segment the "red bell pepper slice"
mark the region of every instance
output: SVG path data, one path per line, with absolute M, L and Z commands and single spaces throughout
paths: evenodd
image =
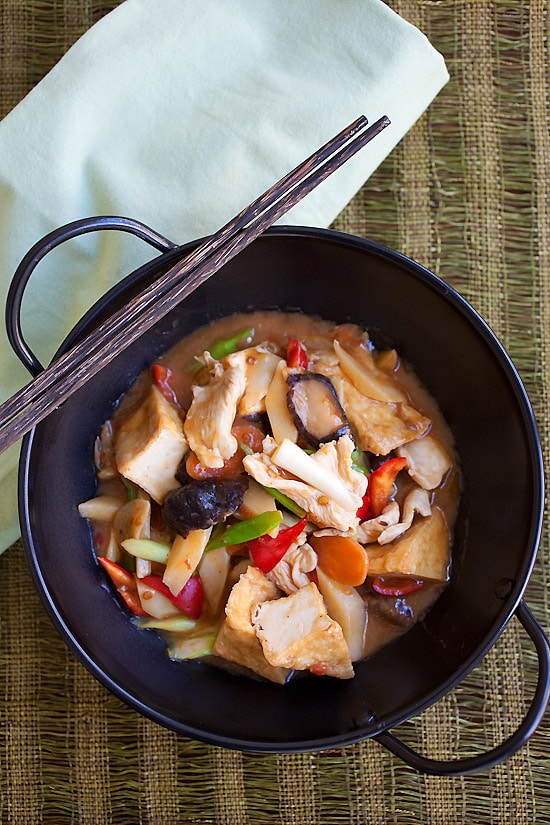
M 102 556 L 97 556 L 98 560 L 108 574 L 115 587 L 127 606 L 135 616 L 147 616 L 146 611 L 142 608 L 138 593 L 134 575 L 118 564 Z
M 168 587 L 163 581 L 161 576 L 150 575 L 141 579 L 142 583 L 147 587 L 160 593 L 170 600 L 180 611 L 191 618 L 199 618 L 201 614 L 204 600 L 204 587 L 199 575 L 192 576 L 177 595 L 174 595 Z
M 403 574 L 397 574 L 388 576 L 380 576 L 375 579 L 372 584 L 373 590 L 381 595 L 399 597 L 415 592 L 423 587 L 425 581 Z
M 360 523 L 369 520 L 372 516 L 372 509 L 370 499 L 368 493 L 363 497 L 362 503 L 358 509 L 356 515 L 359 519 Z
M 367 494 L 369 499 L 373 517 L 380 515 L 387 504 L 391 493 L 392 487 L 399 472 L 406 466 L 407 462 L 406 458 L 402 457 L 387 460 L 371 473 L 368 483 Z
M 175 406 L 179 408 L 180 405 L 175 392 L 171 385 L 169 383 L 173 373 L 169 368 L 159 363 L 155 363 L 152 369 L 154 382 L 157 387 L 165 398 Z
M 288 549 L 304 529 L 307 522 L 307 518 L 305 515 L 301 520 L 291 527 L 279 531 L 276 537 L 272 537 L 266 534 L 256 539 L 246 542 L 255 565 L 261 572 L 266 573 L 270 572 L 283 557 Z
M 299 367 L 307 370 L 308 364 L 308 357 L 301 343 L 296 338 L 289 338 L 287 346 L 287 366 L 292 368 Z

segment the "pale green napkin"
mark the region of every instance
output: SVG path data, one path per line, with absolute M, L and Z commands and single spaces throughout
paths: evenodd
M 261 192 L 362 113 L 372 122 L 385 113 L 393 124 L 284 218 L 284 223 L 328 226 L 412 125 L 449 78 L 443 60 L 421 33 L 378 0 L 128 0 L 84 35 L 35 89 L 0 124 L 0 276 L 3 304 L 10 279 L 21 257 L 40 236 L 63 223 L 94 214 L 119 214 L 140 219 L 177 243 L 212 233 Z M 43 262 L 34 275 L 23 306 L 23 328 L 31 347 L 47 363 L 68 330 L 102 292 L 153 254 L 143 243 L 120 233 L 106 232 L 71 242 Z M 19 536 L 16 508 L 16 446 L 0 456 L 0 551 Z M 13 354 L 2 329 L 0 369 L 0 397 L 4 400 L 30 379 Z

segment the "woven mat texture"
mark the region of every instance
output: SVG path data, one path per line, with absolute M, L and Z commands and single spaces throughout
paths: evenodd
M 151 823 L 155 825 L 182 823 L 291 823 L 295 825 L 318 823 L 550 823 L 550 720 L 548 715 L 528 745 L 504 764 L 483 775 L 461 778 L 437 778 L 416 774 L 373 741 L 323 753 L 278 756 L 235 753 L 180 738 L 127 709 L 87 673 L 56 634 L 33 589 L 19 543 L 0 557 L 0 822 L 27 825 L 34 823 Z M 378 240 L 417 259 L 450 283 L 482 314 L 508 349 L 524 381 L 540 425 L 546 466 L 550 466 L 550 170 L 548 42 L 548 0 L 392 0 L 391 7 L 422 29 L 445 57 L 452 79 L 429 110 L 336 221 L 337 229 Z M 402 740 L 432 757 L 447 758 L 494 747 L 515 729 L 529 703 L 537 677 L 536 656 L 518 622 L 513 619 L 488 656 L 451 694 L 397 730 Z M 39 80 L 83 32 L 118 3 L 93 0 L 0 0 L 0 116 L 4 116 Z M 529 605 L 548 632 L 550 554 L 547 517 L 543 540 L 526 596 Z

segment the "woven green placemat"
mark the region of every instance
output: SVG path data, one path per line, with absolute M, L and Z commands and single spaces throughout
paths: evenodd
M 5 823 L 94 823 L 222 823 L 230 825 L 249 823 L 517 823 L 550 822 L 550 723 L 548 715 L 527 746 L 502 765 L 484 775 L 451 779 L 417 775 L 373 741 L 330 752 L 279 757 L 231 752 L 181 738 L 138 716 L 107 692 L 78 663 L 55 632 L 35 592 L 19 544 L 0 557 L 0 822 Z M 550 423 L 550 150 L 548 92 L 548 0 L 395 0 L 389 5 L 423 30 L 445 57 L 452 79 L 425 115 L 337 220 L 336 228 L 378 240 L 419 260 L 455 287 L 478 309 L 507 347 L 526 385 L 540 426 L 545 463 L 549 467 Z M 482 664 L 442 701 L 399 728 L 399 737 L 426 754 L 443 759 L 485 750 L 500 742 L 516 728 L 531 698 L 537 675 L 536 657 L 517 621 L 513 620 Z M 76 38 L 118 3 L 93 0 L 0 0 L 0 116 L 5 115 L 60 57 Z M 550 550 L 547 523 L 537 561 L 525 598 L 547 631 L 550 623 L 549 590 Z

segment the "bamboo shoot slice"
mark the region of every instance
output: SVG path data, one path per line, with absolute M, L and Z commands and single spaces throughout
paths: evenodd
M 342 370 L 361 393 L 375 400 L 390 403 L 405 402 L 407 399 L 403 392 L 395 385 L 389 376 L 368 369 L 359 361 L 344 349 L 339 342 L 334 340 L 334 349 L 339 361 Z
M 220 612 L 225 599 L 226 592 L 228 588 L 228 578 L 230 566 L 230 560 L 231 556 L 226 547 L 219 547 L 219 548 L 209 551 L 203 555 L 198 568 L 199 575 L 203 584 L 204 590 L 205 598 L 212 614 L 216 615 Z
M 265 400 L 266 410 L 270 423 L 274 440 L 280 445 L 286 438 L 291 442 L 296 442 L 298 437 L 298 431 L 294 424 L 289 410 L 287 404 L 287 391 L 288 387 L 286 379 L 286 375 L 287 367 L 284 360 L 280 360 L 272 379 Z
M 173 595 L 177 595 L 187 583 L 197 567 L 201 559 L 212 530 L 211 527 L 205 530 L 194 530 L 185 538 L 180 535 L 176 536 L 170 549 L 163 578 L 163 582 L 168 586 Z
M 319 588 L 329 615 L 334 620 L 341 626 L 350 654 L 351 661 L 357 661 L 363 657 L 368 616 L 365 602 L 354 586 L 339 584 L 317 567 L 317 573 Z

